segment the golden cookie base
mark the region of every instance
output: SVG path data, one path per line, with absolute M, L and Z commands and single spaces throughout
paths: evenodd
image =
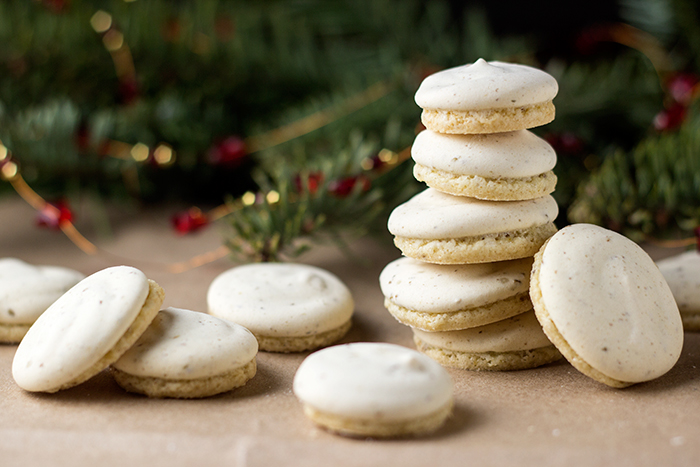
M 417 349 L 442 365 L 453 368 L 477 371 L 507 371 L 528 369 L 538 367 L 558 360 L 563 357 L 554 345 L 533 349 L 502 352 L 481 352 L 475 353 L 451 350 L 433 346 L 423 341 L 414 334 L 414 339 Z
M 557 229 L 552 222 L 526 229 L 509 232 L 504 232 L 480 236 L 451 239 L 421 239 L 395 236 L 394 242 L 404 255 L 420 261 L 438 264 L 467 264 L 502 261 L 533 256 L 547 239 L 556 233 Z
M 512 108 L 462 111 L 427 109 L 423 110 L 421 117 L 422 122 L 426 128 L 440 133 L 453 134 L 486 134 L 520 130 L 544 125 L 554 120 L 555 114 L 555 108 L 551 100 L 547 102 Z
M 421 312 L 403 307 L 386 298 L 384 302 L 385 307 L 395 319 L 403 324 L 429 332 L 449 331 L 466 329 L 484 325 L 512 317 L 532 309 L 532 304 L 527 291 L 514 296 L 478 307 L 453 312 L 433 313 Z
M 391 438 L 424 435 L 435 431 L 442 426 L 451 413 L 453 406 L 453 401 L 450 402 L 436 411 L 427 415 L 406 420 L 363 419 L 347 417 L 320 411 L 308 405 L 304 405 L 304 412 L 307 417 L 320 426 L 334 433 L 351 437 L 368 437 Z
M 270 352 L 284 353 L 301 352 L 316 349 L 330 345 L 341 339 L 349 330 L 351 326 L 351 320 L 349 320 L 339 327 L 331 330 L 309 336 L 295 337 L 287 337 L 265 336 L 253 333 L 258 341 L 259 350 Z
M 19 343 L 26 334 L 31 326 L 31 324 L 20 324 L 0 323 L 0 343 L 9 344 L 15 344 Z
M 514 201 L 535 199 L 554 192 L 557 181 L 556 175 L 551 171 L 531 177 L 521 178 L 490 179 L 475 175 L 458 175 L 421 165 L 416 163 L 413 170 L 414 175 L 417 180 L 425 182 L 429 186 L 439 191 L 457 196 L 465 196 L 484 200 L 501 201 Z
M 149 397 L 158 398 L 203 398 L 229 391 L 242 386 L 256 374 L 257 367 L 255 358 L 242 367 L 214 376 L 189 380 L 179 379 L 170 379 L 136 376 L 111 367 L 111 371 L 117 383 L 128 392 L 143 394 Z

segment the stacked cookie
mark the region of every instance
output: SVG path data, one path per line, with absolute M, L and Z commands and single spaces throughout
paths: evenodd
M 544 72 L 530 67 L 480 59 L 475 63 L 442 71 L 426 78 L 416 92 L 415 101 L 423 109 L 422 120 L 427 129 L 417 136 L 412 149 L 415 178 L 428 184 L 428 188 L 394 210 L 389 218 L 388 229 L 395 237 L 395 243 L 406 257 L 390 263 L 381 274 L 380 281 L 387 309 L 399 321 L 412 327 L 417 348 L 444 365 L 474 370 L 503 370 L 535 367 L 559 359 L 561 355 L 544 334 L 534 314 L 528 291 L 533 256 L 557 230 L 553 222 L 558 213 L 557 204 L 550 194 L 555 189 L 556 177 L 552 171 L 557 157 L 550 145 L 526 129 L 549 123 L 554 117 L 553 99 L 559 89 L 555 79 Z

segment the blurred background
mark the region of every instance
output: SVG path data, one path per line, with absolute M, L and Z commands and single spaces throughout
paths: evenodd
M 88 216 L 92 222 L 108 223 L 107 206 L 117 205 L 131 209 L 160 204 L 173 211 L 173 229 L 180 234 L 192 233 L 216 221 L 231 227 L 223 243 L 256 259 L 275 259 L 302 251 L 297 240 L 381 232 L 391 209 L 425 187 L 412 178 L 408 149 L 421 126 L 413 95 L 422 79 L 433 72 L 482 58 L 528 64 L 549 71 L 560 83 L 555 122 L 533 130 L 552 144 L 558 153 L 556 198 L 560 205 L 559 225 L 589 221 L 621 232 L 638 241 L 688 240 L 700 224 L 700 132 L 697 99 L 700 74 L 700 27 L 697 3 L 683 0 L 555 1 L 528 2 L 512 1 L 325 0 L 257 1 L 176 0 L 6 0 L 0 3 L 0 200 L 21 195 L 37 208 L 37 224 L 54 229 Z

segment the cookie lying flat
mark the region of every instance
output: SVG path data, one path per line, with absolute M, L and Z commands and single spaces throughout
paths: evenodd
M 2 258 L 0 262 L 0 342 L 7 343 L 18 343 L 36 320 L 51 304 L 85 276 L 79 272 L 71 269 L 53 266 L 35 266 L 14 258 Z
M 12 374 L 18 385 L 27 391 L 54 392 L 77 385 L 105 369 L 122 355 L 139 337 L 157 314 L 164 297 L 162 289 L 137 269 L 125 266 L 117 266 L 100 271 L 82 280 L 52 304 L 34 323 L 18 347 L 12 364 Z
M 209 314 L 240 324 L 250 330 L 258 340 L 260 350 L 275 352 L 297 352 L 326 346 L 342 338 L 350 328 L 354 305 L 350 291 L 336 276 L 320 268 L 299 264 L 261 263 L 235 267 L 219 275 L 210 286 L 207 297 Z
M 622 387 L 656 378 L 670 370 L 679 358 L 683 343 L 683 329 L 680 315 L 671 291 L 658 268 L 642 249 L 624 236 L 597 226 L 586 224 L 574 224 L 563 229 L 553 236 L 536 256 L 531 277 L 530 291 L 536 314 L 546 334 L 571 364 L 587 376 L 612 387 Z
M 507 201 L 532 199 L 544 196 L 554 191 L 558 179 L 552 170 L 556 163 L 556 154 L 551 146 L 544 140 L 526 130 L 485 135 L 448 135 L 426 130 L 418 134 L 411 149 L 412 158 L 416 163 L 414 167 L 415 178 L 440 191 L 459 196 L 467 196 L 486 200 Z
M 415 95 L 415 101 L 423 110 L 421 118 L 423 123 L 427 128 L 440 133 L 457 134 L 496 133 L 530 128 L 546 124 L 554 120 L 555 110 L 552 101 L 558 91 L 558 84 L 552 76 L 543 71 L 527 66 L 480 59 L 474 63 L 444 70 L 429 76 L 422 82 Z
M 494 322 L 531 310 L 532 306 L 529 296 L 529 278 L 532 262 L 531 258 L 493 263 L 456 265 L 440 265 L 425 263 L 409 258 L 401 258 L 387 265 L 379 276 L 381 289 L 385 297 L 385 307 L 399 322 L 426 331 L 444 331 L 466 329 Z
M 424 434 L 438 429 L 450 414 L 453 406 L 452 382 L 446 371 L 437 363 L 413 350 L 391 344 L 381 343 L 354 343 L 335 346 L 313 353 L 302 362 L 295 376 L 293 386 L 294 394 L 303 402 L 305 414 L 317 424 L 333 432 L 345 435 L 367 437 L 393 437 Z
M 414 341 L 418 349 L 441 364 L 450 367 L 472 370 L 518 370 L 537 367 L 560 359 L 561 355 L 543 332 L 532 310 L 508 319 L 483 326 L 459 331 L 437 332 L 426 332 L 414 328 Z
M 243 385 L 256 374 L 256 357 L 258 346 L 255 337 L 244 327 L 206 314 L 175 308 L 167 308 L 160 311 L 154 320 L 133 346 L 112 365 L 112 372 L 118 384 L 128 391 L 144 394 L 150 397 L 197 398 L 215 395 Z
M 677 303 L 680 312 L 685 331 L 700 331 L 700 252 L 693 250 L 676 256 L 657 261 L 657 265 L 667 282 Z
M 473 198 L 453 196 L 429 188 L 393 210 L 388 221 L 388 229 L 395 237 L 394 242 L 404 255 L 422 261 L 441 264 L 475 263 L 501 261 L 534 256 L 545 240 L 557 231 L 553 222 L 558 213 L 558 206 L 550 195 L 532 200 L 502 202 L 478 200 Z

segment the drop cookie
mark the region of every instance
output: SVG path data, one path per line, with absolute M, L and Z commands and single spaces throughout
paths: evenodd
M 404 255 L 421 261 L 440 264 L 458 264 L 502 261 L 533 256 L 547 239 L 557 231 L 554 221 L 558 213 L 557 203 L 551 195 L 532 200 L 518 201 L 488 201 L 446 194 L 432 188 L 428 188 L 393 210 L 388 220 L 388 229 L 395 237 L 394 242 Z
M 440 191 L 458 196 L 467 196 L 480 199 L 498 201 L 513 201 L 539 198 L 553 192 L 558 179 L 552 170 L 556 164 L 556 154 L 550 144 L 527 130 L 484 135 L 449 135 L 426 130 L 418 134 L 411 149 L 412 158 L 415 162 L 414 171 L 415 178 Z
M 299 352 L 326 346 L 341 339 L 350 328 L 355 303 L 349 290 L 334 274 L 319 268 L 301 264 L 279 263 L 256 263 L 233 268 L 216 277 L 208 289 L 207 301 L 210 314 L 242 325 L 252 332 L 258 340 L 260 350 L 275 352 Z
M 128 391 L 144 394 L 150 397 L 197 398 L 212 396 L 242 386 L 256 374 L 256 357 L 258 346 L 255 338 L 245 327 L 203 313 L 171 307 L 161 310 L 146 330 L 130 349 L 125 352 L 111 367 L 113 375 L 118 384 Z
M 671 291 L 663 276 L 651 258 L 636 244 L 622 235 L 594 225 L 586 224 L 575 224 L 562 229 L 549 240 L 536 255 L 530 282 L 530 292 L 537 317 L 548 337 L 574 367 L 586 375 L 609 386 L 619 388 L 654 379 L 668 372 L 679 358 L 683 344 L 683 328 L 679 311 Z
M 302 363 L 294 376 L 293 391 L 303 404 L 305 414 L 317 424 L 332 432 L 353 437 L 393 437 L 422 435 L 435 431 L 443 424 L 452 411 L 453 403 L 453 386 L 449 374 L 438 364 L 429 358 L 411 349 L 387 343 L 355 343 L 330 347 L 311 354 Z
M 685 331 L 700 331 L 700 253 L 696 250 L 691 250 L 676 256 L 657 261 L 657 265 L 667 282 L 677 303 L 680 312 Z
M 552 121 L 555 116 L 555 109 L 552 101 L 558 91 L 558 84 L 552 76 L 541 70 L 523 65 L 494 61 L 490 62 L 480 59 L 473 64 L 464 65 L 440 71 L 425 78 L 415 94 L 415 101 L 423 110 L 421 117 L 423 124 L 429 129 L 440 133 L 461 134 L 495 133 L 525 129 L 540 126 Z
M 471 370 L 487 370 L 492 371 L 519 370 L 538 367 L 561 359 L 561 354 L 544 333 L 533 311 L 530 311 L 507 319 L 479 327 L 456 331 L 440 332 L 426 332 L 414 328 L 414 341 L 419 351 L 424 353 L 441 364 L 450 367 Z
M 30 327 L 49 306 L 69 289 L 85 277 L 82 273 L 71 269 L 61 267 L 44 265 L 36 266 L 14 258 L 2 258 L 0 262 L 0 343 L 19 343 Z
M 379 279 L 381 290 L 385 297 L 385 307 L 399 322 L 424 331 L 449 331 L 477 327 L 514 316 L 532 309 L 528 291 L 532 258 L 491 263 L 455 265 L 440 265 L 421 262 L 410 258 L 401 258 L 388 264 L 381 273 Z
M 17 349 L 12 366 L 12 374 L 17 384 L 26 391 L 41 392 L 54 392 L 77 385 L 105 369 L 122 355 L 142 334 L 157 314 L 164 299 L 164 292 L 155 282 L 148 279 L 140 270 L 126 266 L 117 266 L 102 270 L 87 277 L 70 289 L 50 306 L 31 327 Z

